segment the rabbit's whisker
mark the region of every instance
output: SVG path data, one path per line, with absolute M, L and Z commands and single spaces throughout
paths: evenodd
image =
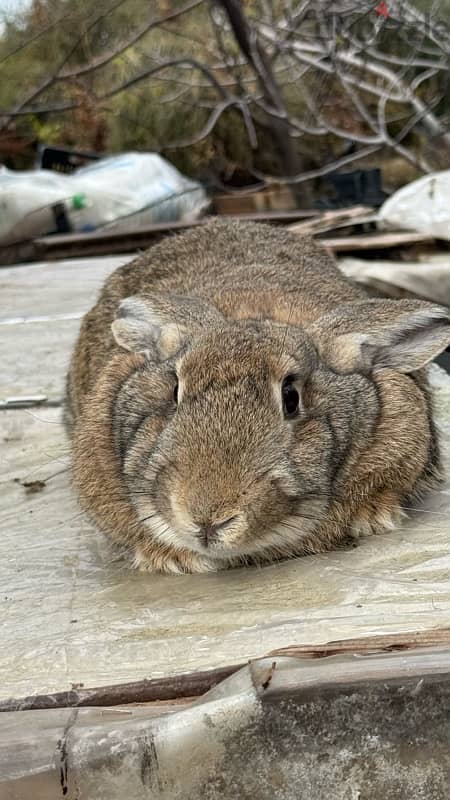
M 281 360 L 284 350 L 289 328 L 293 313 L 296 305 L 298 301 L 298 295 L 294 295 L 292 302 L 289 309 L 287 321 L 283 324 L 285 325 L 284 333 L 280 348 L 278 355 L 278 361 L 281 365 Z
M 32 418 L 40 423 L 52 424 L 57 425 L 61 427 L 62 423 L 60 419 L 53 420 L 45 419 L 39 417 L 28 409 L 23 408 L 25 409 L 22 409 L 26 414 L 32 417 Z
M 450 518 L 450 513 L 442 512 L 431 510 L 426 509 L 418 507 L 398 506 L 396 507 L 409 513 L 413 513 L 426 514 L 437 515 L 446 518 Z

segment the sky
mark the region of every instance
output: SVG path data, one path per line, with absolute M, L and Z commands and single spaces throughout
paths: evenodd
M 18 11 L 30 4 L 30 0 L 0 0 L 0 13 L 13 14 Z
M 0 0 L 0 34 L 3 26 L 2 21 L 5 17 L 12 16 L 19 12 L 31 4 L 31 0 Z

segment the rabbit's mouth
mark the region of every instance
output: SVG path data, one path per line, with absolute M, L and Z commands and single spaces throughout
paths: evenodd
M 302 549 L 302 542 L 315 533 L 323 522 L 327 504 L 320 498 L 310 498 L 300 504 L 296 513 L 289 513 L 269 523 L 253 521 L 253 525 L 245 513 L 237 513 L 218 522 L 200 525 L 194 522 L 181 511 L 176 501 L 172 502 L 172 513 L 170 523 L 164 514 L 154 512 L 142 520 L 151 535 L 161 543 L 177 549 L 188 550 L 222 564 L 243 561 L 247 559 L 278 559 L 288 557 Z
M 301 549 L 303 541 L 313 535 L 321 523 L 319 518 L 312 519 L 298 514 L 292 514 L 283 518 L 278 522 L 266 527 L 262 526 L 258 532 L 252 531 L 244 521 L 233 524 L 205 539 L 201 531 L 196 531 L 187 536 L 185 531 L 178 541 L 193 551 L 219 561 L 260 557 L 264 559 L 268 557 L 277 559 L 291 556 Z
M 246 535 L 248 524 L 245 514 L 235 511 L 199 521 L 192 520 L 173 495 L 171 498 L 172 526 L 178 538 L 178 544 L 200 554 L 219 559 L 227 559 L 238 554 L 239 544 Z
M 208 525 L 200 526 L 192 524 L 177 525 L 169 523 L 160 513 L 153 513 L 141 521 L 153 537 L 163 544 L 179 550 L 187 550 L 210 558 L 214 560 L 225 562 L 238 556 L 247 554 L 247 550 L 240 545 L 245 527 L 244 521 L 237 518 L 231 518 L 218 525 Z

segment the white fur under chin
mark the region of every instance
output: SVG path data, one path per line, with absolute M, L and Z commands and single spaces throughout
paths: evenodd
M 223 559 L 207 557 L 200 549 L 196 550 L 192 547 L 167 523 L 163 517 L 156 512 L 154 512 L 149 521 L 144 524 L 154 538 L 162 544 L 170 547 L 176 550 L 189 550 L 191 555 L 191 573 L 200 573 L 215 572 L 225 567 L 227 562 Z M 168 557 L 164 561 L 164 573 L 169 574 L 186 574 L 176 559 Z M 152 571 L 147 558 L 137 550 L 133 559 L 133 567 L 143 571 Z
M 214 551 L 211 547 L 207 551 L 196 539 L 190 526 L 183 534 L 175 531 L 172 527 L 162 516 L 155 512 L 145 524 L 152 536 L 161 543 L 174 549 L 190 550 L 192 560 L 192 566 L 191 571 L 197 573 L 219 571 L 231 565 L 236 565 L 240 562 L 245 563 L 246 557 L 254 558 L 260 555 L 265 562 L 272 553 L 274 558 L 287 557 L 295 554 L 301 539 L 312 534 L 317 528 L 319 521 L 306 519 L 300 515 L 291 515 L 280 522 L 258 539 L 246 543 L 242 546 L 234 546 L 228 551 L 224 549 Z M 169 558 L 164 562 L 164 572 L 171 574 L 185 574 L 183 570 L 175 559 Z M 148 562 L 144 556 L 136 552 L 133 563 L 136 569 L 149 570 Z

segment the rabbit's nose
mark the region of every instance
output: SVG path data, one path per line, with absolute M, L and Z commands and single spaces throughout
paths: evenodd
M 202 545 L 206 548 L 217 539 L 219 533 L 229 525 L 236 517 L 232 517 L 218 524 L 200 524 L 199 529 L 196 535 Z

